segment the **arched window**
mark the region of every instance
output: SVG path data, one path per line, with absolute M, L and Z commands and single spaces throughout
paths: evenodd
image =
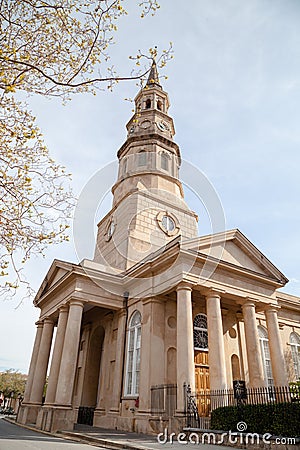
M 152 100 L 148 99 L 146 101 L 146 109 L 150 109 L 151 107 L 151 101 Z
M 140 358 L 141 336 L 141 315 L 139 311 L 135 311 L 132 316 L 129 323 L 128 337 L 127 358 L 126 382 L 125 385 L 125 395 L 130 396 L 134 396 L 138 395 L 139 391 L 140 369 Z
M 164 152 L 162 152 L 161 155 L 161 168 L 164 170 L 168 171 L 169 165 L 169 156 Z
M 264 327 L 260 326 L 259 325 L 258 330 L 259 337 L 261 352 L 262 360 L 263 364 L 265 380 L 266 381 L 268 386 L 273 386 L 274 384 L 273 376 L 272 371 L 270 355 L 269 344 L 268 335 L 267 331 Z
M 161 111 L 162 111 L 162 104 L 161 100 L 158 100 L 157 103 L 157 109 Z
M 297 381 L 298 380 L 300 379 L 300 337 L 296 332 L 292 332 L 290 335 L 290 339 L 289 340 L 291 351 L 295 376 Z
M 194 326 L 193 334 L 194 338 L 194 349 L 197 350 L 203 350 L 207 351 L 208 349 L 208 339 L 207 322 L 207 318 L 205 314 L 199 314 L 195 316 L 193 324 Z
M 147 161 L 147 156 L 145 151 L 142 151 L 138 153 L 138 164 L 139 168 L 141 166 L 145 166 Z

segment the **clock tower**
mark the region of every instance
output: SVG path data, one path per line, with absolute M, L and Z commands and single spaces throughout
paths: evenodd
M 153 62 L 146 84 L 135 97 L 135 112 L 127 124 L 127 139 L 118 151 L 119 169 L 118 178 L 112 189 L 113 197 L 112 210 L 98 223 L 98 232 L 94 260 L 99 263 L 104 264 L 116 269 L 125 270 L 129 268 L 166 244 L 171 240 L 180 236 L 183 240 L 193 238 L 198 236 L 196 213 L 190 210 L 184 200 L 183 186 L 179 180 L 179 170 L 181 159 L 179 147 L 174 141 L 175 130 L 173 120 L 167 113 L 170 105 L 168 95 L 161 87 L 155 62 Z

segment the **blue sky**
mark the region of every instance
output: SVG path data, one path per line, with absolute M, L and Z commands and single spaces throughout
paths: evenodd
M 164 71 L 169 79 L 161 83 L 169 94 L 171 103 L 169 113 L 174 118 L 176 131 L 175 141 L 179 144 L 183 158 L 191 163 L 205 174 L 218 193 L 225 213 L 227 229 L 238 228 L 291 280 L 285 291 L 300 296 L 299 256 L 300 252 L 300 184 L 299 180 L 300 150 L 300 3 L 296 0 L 265 0 L 242 2 L 238 0 L 191 0 L 185 3 L 179 0 L 161 0 L 161 10 L 154 16 L 139 21 L 136 8 L 132 8 L 129 15 L 121 21 L 116 45 L 112 48 L 112 54 L 121 75 L 130 72 L 129 55 L 156 45 L 161 50 L 173 41 L 175 56 Z M 125 125 L 131 115 L 132 105 L 123 98 L 134 97 L 138 90 L 134 82 L 120 84 L 111 94 L 105 90 L 96 96 L 80 95 L 63 107 L 57 98 L 50 101 L 38 97 L 28 99 L 52 155 L 73 174 L 73 188 L 77 196 L 94 173 L 116 159 L 116 152 L 125 140 Z M 9 302 L 3 302 L 1 309 L 4 319 L 0 328 L 0 340 L 4 343 L 9 335 L 9 347 L 1 346 L 0 369 L 12 367 L 27 372 L 35 331 L 34 323 L 39 314 L 27 300 L 15 310 L 20 301 L 19 297 Z M 37 289 L 54 258 L 78 262 L 72 243 L 49 249 L 46 258 L 33 259 L 27 269 L 27 276 Z M 199 214 L 199 234 L 210 232 L 208 219 L 198 199 L 187 190 L 186 198 L 191 207 Z M 91 258 L 93 249 L 89 248 L 86 256 Z M 104 204 L 108 209 L 110 199 L 109 195 Z

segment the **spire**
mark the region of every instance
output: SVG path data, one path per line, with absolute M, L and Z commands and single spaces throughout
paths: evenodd
M 146 86 L 151 87 L 154 85 L 157 87 L 161 88 L 161 86 L 159 83 L 159 78 L 156 63 L 154 59 L 153 60 L 150 72 L 148 78 L 147 83 L 146 81 Z

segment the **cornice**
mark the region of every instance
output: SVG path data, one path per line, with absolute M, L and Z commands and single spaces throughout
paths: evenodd
M 150 133 L 148 134 L 141 134 L 134 136 L 129 136 L 122 146 L 120 148 L 117 153 L 117 157 L 120 159 L 126 148 L 132 144 L 134 142 L 142 141 L 142 145 L 146 144 L 145 143 L 144 141 L 150 141 L 152 144 L 154 139 L 168 145 L 170 147 L 174 149 L 175 149 L 176 153 L 179 158 L 181 158 L 180 153 L 179 146 L 173 141 L 163 136 L 158 133 Z
M 143 176 L 147 175 L 156 176 L 167 179 L 173 183 L 175 183 L 179 188 L 182 196 L 183 198 L 184 193 L 183 191 L 182 184 L 178 178 L 173 177 L 158 170 L 146 170 L 131 174 L 130 174 L 118 180 L 113 186 L 111 190 L 113 196 L 115 192 L 118 187 L 124 182 L 129 179 L 137 177 L 139 179 Z M 138 192 L 142 194 L 144 194 L 145 191 L 136 188 L 130 191 L 129 192 L 129 193 L 133 193 Z M 118 202 L 118 205 L 126 196 L 127 198 L 127 192 Z M 160 201 L 162 202 L 163 201 L 160 197 Z

